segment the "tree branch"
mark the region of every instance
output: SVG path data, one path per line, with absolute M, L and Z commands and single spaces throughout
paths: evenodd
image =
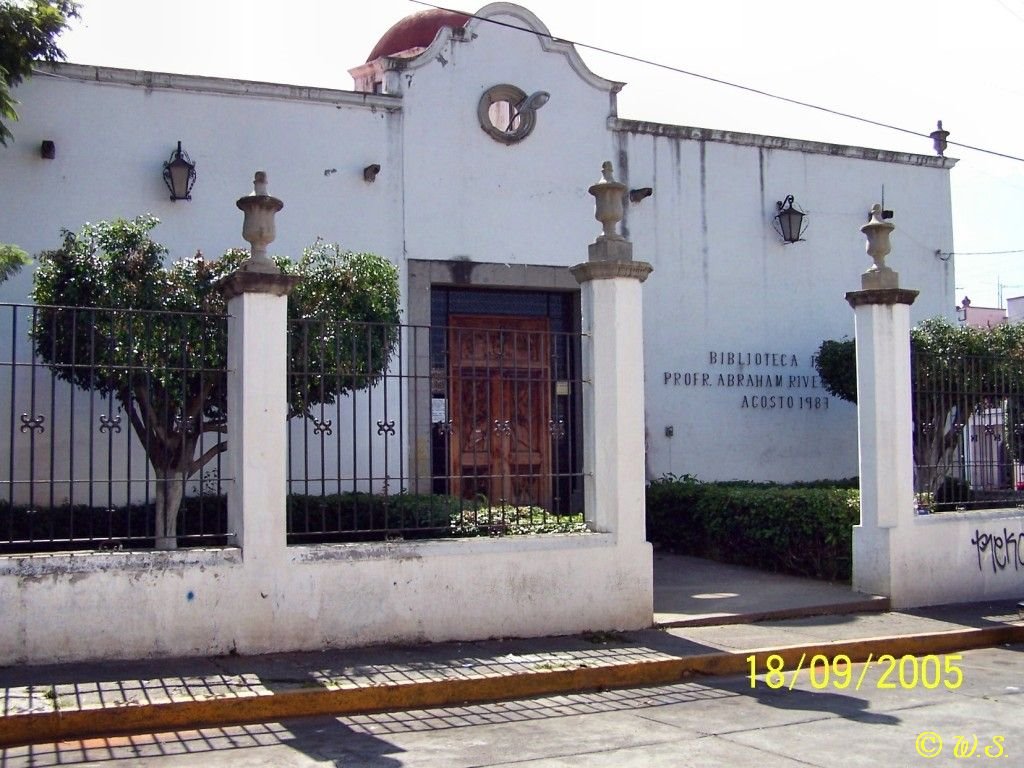
M 138 437 L 144 446 L 148 443 L 147 436 L 147 428 L 135 404 L 137 398 L 132 397 L 131 393 L 128 389 L 123 389 L 118 392 L 118 397 L 122 405 L 125 409 L 131 423 Z
M 168 441 L 167 435 L 161 424 L 157 414 L 153 409 L 149 396 L 149 391 L 145 386 L 139 383 L 133 384 L 134 400 L 143 406 L 143 412 L 142 416 L 143 420 L 148 426 L 147 433 L 154 435 L 161 444 L 166 445 Z
M 208 380 L 200 386 L 199 391 L 190 401 L 186 406 L 184 415 L 186 420 L 185 425 L 192 423 L 192 420 L 197 419 L 201 413 L 214 382 Z
M 199 457 L 189 464 L 186 475 L 190 477 L 207 463 L 220 453 L 226 451 L 227 447 L 227 442 L 220 442 L 207 450 Z

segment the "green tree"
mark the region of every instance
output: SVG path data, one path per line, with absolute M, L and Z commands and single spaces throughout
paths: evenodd
M 30 76 L 33 62 L 39 59 L 54 61 L 64 59 L 64 54 L 55 41 L 57 37 L 67 26 L 70 19 L 78 17 L 79 5 L 73 0 L 0 0 L 0 145 L 4 145 L 12 135 L 5 121 L 15 121 L 19 118 L 14 107 L 16 102 L 11 93 L 11 89 Z
M 943 318 L 935 318 L 921 322 L 910 333 L 914 436 L 914 458 L 918 473 L 917 488 L 937 491 L 949 477 L 953 477 L 958 467 L 963 428 L 974 413 L 983 407 L 1003 409 L 1005 441 L 1012 456 L 1024 455 L 1024 431 L 1018 432 L 1016 414 L 1021 413 L 1024 397 L 1024 324 L 1002 324 L 987 329 L 954 324 Z M 855 342 L 851 340 L 824 341 L 819 349 L 815 364 L 825 389 L 837 397 L 856 403 L 857 395 Z
M 225 378 L 217 373 L 226 367 L 226 335 L 223 324 L 208 315 L 224 315 L 226 307 L 217 284 L 240 264 L 247 252 L 232 249 L 217 261 L 205 261 L 200 254 L 163 266 L 167 249 L 149 237 L 158 219 L 147 215 L 87 225 L 79 233 L 64 231 L 62 247 L 40 254 L 32 298 L 40 307 L 31 331 L 35 352 L 62 381 L 118 399 L 154 471 L 157 548 L 176 547 L 177 516 L 186 481 L 227 447 L 221 439 L 201 452 L 203 434 L 226 432 Z M 369 254 L 353 254 L 319 240 L 294 263 L 278 258 L 282 269 L 303 279 L 289 298 L 291 370 L 288 387 L 290 416 L 311 416 L 310 409 L 352 390 L 372 386 L 384 373 L 398 337 L 398 270 L 383 258 Z
M 814 359 L 815 366 L 824 387 L 832 395 L 852 403 L 857 403 L 856 356 L 855 343 L 851 338 L 841 340 L 826 340 L 822 342 Z
M 0 283 L 2 283 L 19 272 L 21 268 L 28 265 L 31 261 L 27 253 L 16 246 L 10 244 L 0 243 Z

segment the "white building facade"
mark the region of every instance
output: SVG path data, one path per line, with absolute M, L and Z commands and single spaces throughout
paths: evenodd
M 899 224 L 894 247 L 902 284 L 920 291 L 911 320 L 953 313 L 953 263 L 934 256 L 952 251 L 949 171 L 955 162 L 946 158 L 619 119 L 615 95 L 624 86 L 591 73 L 572 46 L 551 40 L 545 25 L 524 7 L 494 2 L 471 19 L 433 10 L 401 23 L 382 38 L 368 62 L 351 70 L 360 90 L 332 90 L 70 65 L 45 69 L 17 89 L 20 119 L 13 127 L 16 140 L 0 153 L 5 202 L 0 208 L 0 238 L 34 253 L 57 246 L 61 228 L 76 230 L 85 222 L 151 212 L 163 221 L 154 234 L 178 258 L 201 249 L 208 258 L 241 243 L 234 199 L 245 193 L 254 168 L 267 170 L 275 195 L 285 200 L 273 252 L 295 256 L 317 237 L 387 257 L 401 269 L 403 322 L 448 324 L 444 301 L 487 307 L 487 313 L 515 326 L 518 292 L 557 297 L 578 318 L 579 287 L 568 271 L 597 230 L 587 189 L 609 158 L 630 192 L 622 229 L 655 272 L 644 286 L 647 476 L 692 474 L 702 479 L 807 480 L 852 476 L 857 466 L 855 407 L 828 395 L 815 374 L 812 358 L 821 340 L 852 335 L 852 320 L 842 297 L 868 264 L 857 229 L 882 191 Z M 162 163 L 180 140 L 199 172 L 190 201 L 170 201 L 161 176 Z M 786 245 L 772 226 L 778 202 L 791 195 L 807 213 L 808 226 L 802 242 Z M 27 271 L 0 288 L 6 301 L 25 301 L 32 282 Z M 548 102 L 515 115 L 517 100 L 542 91 Z M 41 157 L 41 142 L 53 141 L 53 159 Z

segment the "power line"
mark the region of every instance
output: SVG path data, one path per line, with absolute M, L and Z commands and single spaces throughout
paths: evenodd
M 584 48 L 655 67 L 802 107 L 922 138 L 931 139 L 928 134 L 803 101 L 783 96 L 766 91 L 631 55 L 598 46 L 557 37 L 530 29 L 463 11 L 437 5 L 421 0 L 409 0 L 411 2 L 433 8 L 463 15 L 472 18 L 549 39 L 553 41 L 572 45 L 578 48 Z M 1024 158 L 972 145 L 946 140 L 948 145 L 979 152 L 1024 163 Z
M 1024 18 L 1015 11 L 1002 0 L 996 0 L 1002 8 L 1012 15 L 1019 21 L 1024 22 Z
M 1024 249 L 1014 249 L 1012 250 L 991 251 L 983 252 L 945 252 L 939 251 L 935 254 L 941 257 L 958 256 L 973 256 L 996 255 L 1004 255 L 1024 253 Z

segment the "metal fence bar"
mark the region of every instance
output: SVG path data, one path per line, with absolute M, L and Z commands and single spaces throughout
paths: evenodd
M 951 358 L 939 355 L 929 355 L 915 351 L 912 356 L 914 425 L 915 488 L 918 512 L 939 512 L 1024 506 L 1024 392 L 1020 386 L 1024 376 L 1024 362 L 1011 357 L 992 354 Z
M 0 361 L 0 380 L 9 381 L 9 433 L 5 476 L 0 476 L 0 553 L 103 548 L 146 548 L 154 545 L 154 506 L 152 461 L 161 448 L 155 437 L 162 432 L 184 473 L 172 480 L 182 495 L 177 546 L 226 543 L 226 513 L 220 457 L 222 434 L 210 441 L 204 432 L 220 428 L 209 419 L 223 417 L 215 398 L 222 397 L 225 376 L 226 316 L 30 305 L 0 304 L 0 328 L 9 329 Z M 191 477 L 197 458 L 216 459 L 217 482 L 208 487 L 203 474 Z
M 358 541 L 584 530 L 582 503 L 582 472 L 577 413 L 581 407 L 580 334 L 509 328 L 354 324 L 296 319 L 288 337 L 304 349 L 290 351 L 289 387 L 307 390 L 318 382 L 317 403 L 307 403 L 306 414 L 294 415 L 290 425 L 288 536 L 290 543 Z M 333 338 L 335 355 L 309 355 L 318 338 Z M 328 425 L 325 402 L 333 406 L 334 424 Z

